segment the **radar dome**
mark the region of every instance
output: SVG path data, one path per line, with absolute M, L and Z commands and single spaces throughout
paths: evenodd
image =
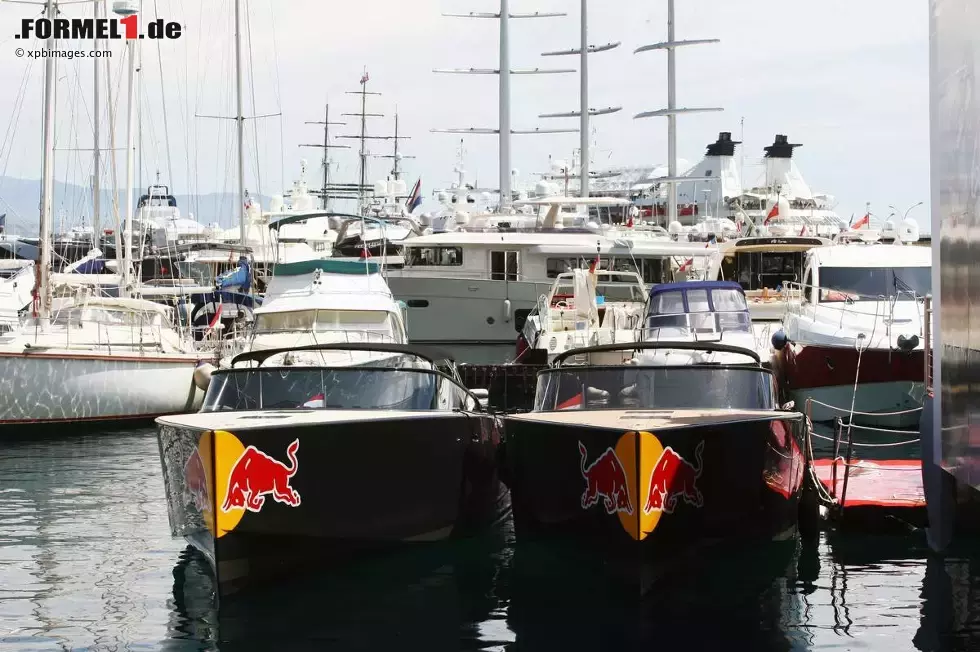
M 284 211 L 284 197 L 280 194 L 272 196 L 270 203 L 270 212 L 277 213 Z
M 437 195 L 437 199 L 439 202 L 444 204 L 449 202 L 449 197 L 450 199 L 449 193 L 443 192 L 439 192 Z
M 535 194 L 539 196 L 546 196 L 550 194 L 550 185 L 545 181 L 538 181 L 535 186 Z
M 913 218 L 905 218 L 901 224 L 899 232 L 899 239 L 903 242 L 917 242 L 920 237 L 920 232 L 918 223 Z
M 678 221 L 674 221 L 669 224 L 668 228 L 668 232 L 672 235 L 678 235 L 684 232 L 682 224 Z
M 139 10 L 139 2 L 136 0 L 116 0 L 113 4 L 113 13 L 123 16 L 127 16 L 137 14 Z
M 419 223 L 425 227 L 430 227 L 432 224 L 432 215 L 429 213 L 422 213 L 419 217 Z

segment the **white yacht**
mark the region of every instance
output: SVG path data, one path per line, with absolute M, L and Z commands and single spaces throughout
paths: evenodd
M 782 327 L 773 343 L 780 351 L 779 369 L 786 387 L 802 410 L 807 398 L 813 398 L 812 419 L 823 422 L 841 416 L 846 422 L 853 402 L 856 423 L 897 427 L 917 425 L 923 396 L 924 339 L 924 299 L 931 291 L 931 248 L 902 245 L 902 241 L 918 240 L 917 228 L 910 224 L 908 235 L 894 244 L 879 244 L 870 233 L 867 242 L 853 242 L 815 248 L 807 253 L 802 284 L 795 287 L 802 295 L 799 302 L 790 303 Z
M 515 361 L 528 362 L 535 357 L 544 358 L 550 363 L 556 355 L 574 348 L 635 341 L 646 304 L 647 290 L 638 273 L 595 270 L 594 265 L 587 269 L 577 269 L 560 274 L 553 284 L 549 293 L 541 296 L 535 309 L 529 314 L 518 340 L 518 349 Z
M 721 264 L 715 243 L 695 243 L 589 223 L 576 227 L 566 227 L 561 206 L 569 203 L 581 206 L 610 201 L 602 198 L 555 198 L 527 201 L 531 205 L 548 206 L 546 214 L 536 219 L 534 228 L 514 228 L 507 219 L 498 220 L 493 228 L 463 230 L 416 237 L 405 242 L 403 270 L 391 270 L 388 281 L 395 296 L 407 303 L 409 337 L 415 344 L 436 344 L 451 348 L 458 357 L 470 361 L 502 361 L 512 358 L 516 335 L 522 331 L 526 317 L 534 310 L 541 295 L 548 293 L 559 274 L 587 266 L 598 256 L 600 270 L 635 272 L 647 286 L 666 281 L 716 278 Z
M 333 343 L 359 344 L 364 343 L 382 343 L 407 344 L 407 339 L 403 309 L 393 296 L 382 274 L 380 265 L 372 261 L 351 261 L 331 259 L 318 259 L 277 265 L 261 307 L 256 308 L 254 328 L 244 350 L 292 348 Z M 370 353 L 318 353 L 299 353 L 294 356 L 316 356 L 315 364 L 324 364 L 323 355 L 350 355 L 372 358 Z

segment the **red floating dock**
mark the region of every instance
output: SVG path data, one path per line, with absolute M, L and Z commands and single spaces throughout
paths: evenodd
M 844 505 L 844 509 L 857 507 L 890 509 L 901 508 L 913 508 L 924 509 L 926 505 L 923 487 L 920 460 L 856 460 L 852 459 Z M 843 460 L 837 460 L 836 492 L 833 486 L 833 473 L 834 461 L 829 459 L 814 460 L 817 476 L 829 493 L 840 501 L 844 486 L 845 464 Z

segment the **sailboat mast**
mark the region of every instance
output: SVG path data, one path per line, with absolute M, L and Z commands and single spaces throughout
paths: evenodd
M 246 241 L 246 228 L 244 199 L 245 195 L 244 180 L 244 129 L 241 46 L 241 0 L 235 0 L 235 46 L 236 66 L 237 142 L 238 158 L 237 162 L 238 172 L 238 200 L 240 235 L 240 241 L 243 246 Z
M 54 115 L 56 98 L 55 91 L 56 70 L 55 45 L 53 36 L 47 39 L 45 47 L 46 51 L 44 79 L 43 177 L 39 231 L 39 243 L 40 247 L 39 258 L 40 271 L 39 284 L 39 317 L 43 320 L 50 318 L 51 300 L 49 281 L 51 262 L 51 241 L 54 180 Z M 56 17 L 57 8 L 54 0 L 46 0 L 46 17 L 53 22 Z
M 325 106 L 324 132 L 323 153 L 323 173 L 321 195 L 321 206 L 322 210 L 328 210 L 329 206 L 328 190 L 330 173 L 329 144 L 329 102 Z
M 93 248 L 99 248 L 100 244 L 101 222 L 101 182 L 100 178 L 101 166 L 100 139 L 101 98 L 100 87 L 100 77 L 99 70 L 101 62 L 97 56 L 94 60 L 94 85 L 93 102 L 94 124 L 93 188 L 93 209 L 92 226 L 93 230 L 92 243 Z M 102 0 L 95 0 L 94 15 L 97 25 L 102 13 Z M 97 37 L 98 31 L 97 29 L 94 44 L 94 50 L 98 53 L 101 47 L 101 39 Z
M 132 265 L 133 191 L 135 159 L 135 127 L 136 105 L 138 97 L 135 72 L 136 66 L 136 41 L 127 40 L 126 45 L 128 72 L 126 175 L 126 196 L 123 233 L 123 287 L 120 292 L 121 296 L 128 298 L 132 280 Z M 135 9 L 124 6 L 116 5 L 113 10 L 120 15 L 132 15 L 136 13 Z
M 364 190 L 366 186 L 367 162 L 366 137 L 366 92 L 368 77 L 366 71 L 361 81 L 362 88 L 361 91 L 361 110 L 360 155 L 359 185 L 358 194 L 358 212 L 363 214 L 364 204 Z
M 509 36 L 509 0 L 500 0 L 499 31 L 499 163 L 500 206 L 505 209 L 512 204 L 511 180 L 511 104 L 510 100 L 511 78 Z
M 588 16 L 587 12 L 588 0 L 581 0 L 580 88 L 580 173 L 581 177 L 580 184 L 580 197 L 589 197 L 589 164 L 590 160 L 589 147 L 589 117 L 588 83 L 589 78 L 588 71 L 588 57 L 589 53 L 588 36 Z
M 396 108 L 395 119 L 394 144 L 394 150 L 393 157 L 394 161 L 392 173 L 394 180 L 398 180 L 400 177 L 399 136 L 399 118 Z

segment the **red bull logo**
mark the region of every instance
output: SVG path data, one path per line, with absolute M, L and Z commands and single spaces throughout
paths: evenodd
M 300 445 L 297 438 L 286 448 L 286 455 L 290 462 L 288 466 L 251 445 L 246 448 L 234 463 L 229 474 L 226 497 L 222 507 L 223 512 L 242 509 L 254 512 L 260 512 L 268 495 L 277 502 L 293 507 L 299 507 L 301 500 L 299 493 L 289 485 L 291 480 L 298 470 L 298 460 L 296 454 Z
M 581 473 L 586 482 L 586 489 L 581 498 L 582 509 L 589 509 L 602 499 L 607 514 L 613 515 L 618 512 L 633 513 L 633 507 L 630 499 L 627 476 L 623 466 L 615 451 L 608 447 L 593 463 L 587 466 L 588 450 L 580 441 L 578 445 L 581 458 Z
M 195 448 L 184 465 L 184 498 L 186 502 L 191 502 L 198 511 L 211 511 L 211 503 L 206 471 L 200 452 Z
M 647 501 L 644 507 L 644 513 L 649 514 L 656 511 L 672 514 L 680 499 L 696 508 L 703 507 L 703 497 L 697 486 L 697 480 L 701 475 L 703 467 L 702 453 L 704 446 L 703 441 L 698 444 L 695 453 L 697 466 L 691 464 L 669 446 L 664 449 L 651 473 Z

